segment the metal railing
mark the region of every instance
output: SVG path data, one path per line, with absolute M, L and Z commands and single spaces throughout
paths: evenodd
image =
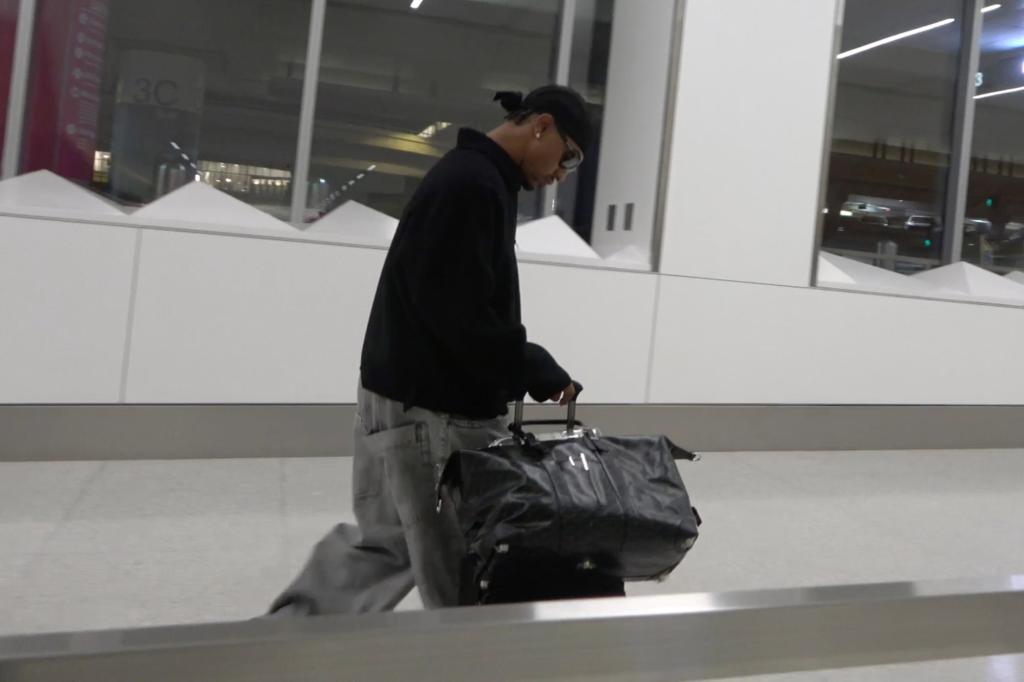
M 8 682 L 73 680 L 79 682 L 201 680 L 224 682 L 267 680 L 460 680 L 661 679 L 688 680 L 1011 654 L 1024 651 L 1024 575 L 1010 578 L 928 583 L 902 583 L 555 602 L 355 616 L 260 620 L 236 623 L 40 635 L 0 638 L 0 680 Z

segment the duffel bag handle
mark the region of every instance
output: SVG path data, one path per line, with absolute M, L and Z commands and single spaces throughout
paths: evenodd
M 572 383 L 575 389 L 575 395 L 569 402 L 567 406 L 567 416 L 565 421 L 559 420 L 523 420 L 524 403 L 523 399 L 516 401 L 514 409 L 513 423 L 509 425 L 509 429 L 514 435 L 523 436 L 523 426 L 530 425 L 548 425 L 565 424 L 566 432 L 571 433 L 578 426 L 583 426 L 583 424 L 575 419 L 576 405 L 577 398 L 583 389 L 583 385 L 577 381 L 573 380 Z

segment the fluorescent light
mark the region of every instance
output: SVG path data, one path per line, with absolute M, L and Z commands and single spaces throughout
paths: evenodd
M 415 9 L 419 8 L 422 3 L 423 0 L 412 0 L 410 7 L 413 9 Z
M 840 216 L 847 217 L 852 217 L 853 213 L 850 211 L 843 209 L 845 210 L 840 210 Z
M 839 54 L 836 59 L 843 59 L 869 50 L 890 43 L 915 35 L 929 31 L 955 22 L 955 18 L 949 18 L 941 21 L 897 34 L 862 46 Z
M 1023 91 L 1024 91 L 1024 87 L 1018 87 L 999 91 L 997 91 L 974 96 L 975 100 L 987 98 L 1002 95 Z
M 376 164 L 373 164 L 369 166 L 367 170 L 370 171 L 374 171 L 376 167 Z
M 950 24 L 956 21 L 952 17 L 944 20 L 885 38 L 851 50 L 839 54 L 836 58 L 841 59 L 908 37 Z M 982 8 L 981 13 L 983 14 L 1000 9 L 1003 5 L 998 3 Z
M 423 129 L 418 135 L 423 138 L 428 139 L 440 132 L 451 126 L 452 122 L 446 122 L 440 121 L 432 124 Z

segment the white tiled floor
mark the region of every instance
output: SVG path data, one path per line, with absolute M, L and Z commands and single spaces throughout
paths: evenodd
M 246 619 L 260 614 L 299 569 L 313 543 L 338 520 L 351 520 L 350 459 L 327 459 L 0 463 L 0 634 Z M 630 585 L 632 594 L 664 593 L 1024 574 L 1024 451 L 781 453 L 712 453 L 697 463 L 681 463 L 682 474 L 705 521 L 698 545 L 667 582 Z M 854 672 L 805 674 L 793 680 L 901 679 L 898 666 L 890 677 L 856 677 Z M 988 670 L 989 663 L 968 662 L 970 671 Z M 415 592 L 401 607 L 419 608 Z

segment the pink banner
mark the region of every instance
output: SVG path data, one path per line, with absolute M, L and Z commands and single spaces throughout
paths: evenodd
M 33 70 L 30 85 L 29 105 L 26 114 L 27 145 L 22 170 L 49 169 L 64 177 L 87 183 L 92 179 L 100 104 L 100 91 L 109 8 L 109 0 L 41 0 L 38 7 L 33 50 Z

